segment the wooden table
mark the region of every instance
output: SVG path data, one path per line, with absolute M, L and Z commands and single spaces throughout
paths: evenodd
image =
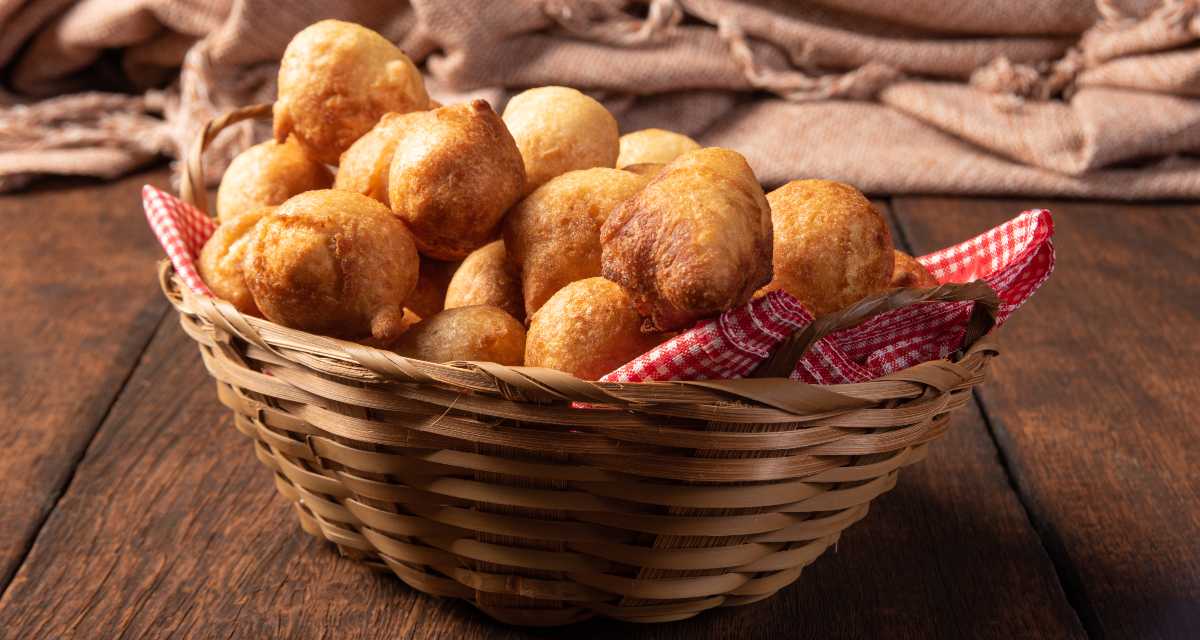
M 838 548 L 809 567 L 797 583 L 763 604 L 715 611 L 682 623 L 648 626 L 592 621 L 568 629 L 571 635 L 674 638 L 781 637 L 1200 637 L 1200 271 L 1200 206 L 1193 204 L 1130 204 L 899 196 L 885 201 L 900 245 L 917 254 L 971 236 L 1026 208 L 1043 205 L 1056 211 L 1059 268 L 1051 281 L 1002 332 L 1003 353 L 981 393 L 923 464 L 905 470 L 897 488 L 876 502 L 868 519 L 846 531 Z M 7 448 L 0 460 L 0 637 L 162 637 L 511 638 L 554 635 L 499 626 L 464 604 L 418 595 L 393 577 L 360 567 L 304 534 L 215 396 L 214 386 L 156 285 L 153 266 L 160 253 L 139 211 L 139 186 L 168 182 L 162 170 L 111 183 L 51 182 L 31 192 L 0 197 L 0 435 Z

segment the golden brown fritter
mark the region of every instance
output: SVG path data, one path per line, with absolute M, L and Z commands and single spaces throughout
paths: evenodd
M 628 165 L 622 167 L 622 170 L 649 178 L 657 176 L 667 166 L 663 163 L 637 163 Z
M 901 251 L 895 249 L 894 256 L 894 267 L 889 284 L 889 288 L 926 288 L 938 286 L 939 282 L 922 264 L 913 257 Z
M 629 293 L 616 284 L 599 276 L 573 282 L 556 292 L 532 317 L 526 343 L 525 364 L 562 370 L 584 380 L 595 380 L 655 346 L 666 337 L 661 334 L 649 334 L 642 331 L 643 319 L 637 312 Z
M 493 362 L 504 365 L 517 366 L 522 364 L 527 333 L 521 323 L 499 308 L 485 305 L 446 309 L 412 326 L 395 345 L 394 350 L 404 356 L 438 363 L 463 360 Z
M 650 128 L 623 134 L 619 140 L 619 154 L 616 166 L 624 168 L 630 165 L 649 163 L 667 164 L 682 154 L 702 148 L 697 142 L 685 135 L 657 128 Z
M 281 143 L 271 140 L 252 146 L 236 156 L 225 172 L 217 192 L 217 211 L 219 219 L 223 222 L 266 206 L 278 205 L 292 196 L 305 191 L 328 188 L 333 180 L 332 174 L 324 165 L 307 155 L 302 146 L 292 137 Z
M 226 300 L 244 314 L 261 315 L 246 284 L 243 269 L 243 261 L 254 228 L 258 221 L 273 211 L 276 207 L 261 207 L 248 213 L 223 221 L 206 243 L 201 251 L 197 265 L 199 274 L 216 297 Z
M 454 308 L 478 305 L 488 305 L 501 308 L 519 321 L 525 318 L 520 281 L 508 258 L 505 240 L 496 240 L 472 252 L 455 272 L 446 291 L 445 308 Z
M 341 156 L 333 188 L 360 193 L 390 206 L 388 195 L 388 179 L 390 166 L 397 142 L 402 131 L 403 114 L 389 113 L 383 116 L 373 128 L 353 143 Z
M 282 57 L 278 78 L 278 97 L 274 106 L 274 130 L 276 141 L 282 141 L 293 133 L 316 159 L 327 164 L 337 164 L 340 155 L 388 112 L 404 113 L 427 108 L 429 100 L 420 73 L 410 59 L 397 47 L 377 33 L 360 25 L 334 20 L 322 20 L 298 32 L 289 43 Z
M 852 186 L 829 180 L 795 180 L 768 194 L 774 226 L 774 277 L 766 290 L 785 289 L 815 314 L 830 313 L 887 288 L 893 267 L 893 245 L 887 223 L 865 196 Z
M 663 331 L 685 328 L 696 320 L 746 303 L 756 289 L 771 278 L 771 212 L 758 181 L 744 158 L 733 150 L 708 148 L 686 153 L 669 164 L 643 190 L 615 209 L 601 228 L 602 275 L 629 290 L 641 314 L 649 317 L 651 326 Z
M 595 168 L 568 172 L 552 179 L 530 194 L 508 213 L 503 224 L 505 243 L 520 275 L 524 296 L 523 307 L 527 315 L 532 315 L 550 296 L 570 282 L 601 275 L 600 227 L 613 210 L 644 187 L 650 178 L 621 170 L 608 168 Z
M 497 226 L 507 209 L 515 203 L 523 191 L 525 176 L 520 153 L 504 124 L 485 100 L 404 115 L 390 168 L 388 189 L 391 209 L 413 232 L 418 248 L 424 255 L 441 260 L 463 259 L 470 252 L 495 238 Z
M 410 233 L 381 203 L 360 194 L 336 190 L 317 190 L 296 195 L 261 220 L 253 233 L 243 264 L 245 280 L 263 316 L 288 327 L 345 338 L 372 337 L 384 343 L 394 339 L 404 331 L 403 304 L 415 287 L 420 262 Z
M 527 180 L 526 192 L 530 192 L 554 177 L 570 171 L 595 167 L 615 167 L 619 151 L 619 132 L 616 120 L 600 103 L 574 89 L 558 86 L 549 86 L 527 90 L 513 97 L 505 107 L 503 119 L 517 143 L 524 161 Z
M 425 257 L 420 258 L 420 271 L 414 291 L 404 302 L 405 307 L 414 312 L 421 318 L 430 317 L 444 308 L 446 297 L 447 287 L 458 266 L 458 262 L 446 262 L 435 260 Z

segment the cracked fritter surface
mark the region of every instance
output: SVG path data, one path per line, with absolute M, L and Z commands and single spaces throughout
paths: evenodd
M 802 302 L 812 313 L 823 314 L 839 310 L 863 298 L 887 288 L 893 269 L 893 244 L 886 221 L 863 194 L 850 185 L 828 180 L 797 180 L 788 183 L 768 194 L 774 225 L 774 277 L 767 290 L 784 289 Z
M 504 124 L 486 101 L 476 101 L 405 115 L 389 170 L 388 190 L 391 209 L 412 231 L 419 249 L 424 255 L 441 260 L 457 260 L 493 239 L 505 211 L 517 201 L 523 191 L 525 176 L 520 152 Z
M 547 86 L 527 90 L 513 97 L 506 105 L 503 118 L 516 141 L 523 159 L 527 178 L 527 193 L 555 177 L 569 171 L 597 167 L 615 167 L 619 151 L 619 132 L 617 122 L 604 106 L 592 98 L 572 88 L 557 86 Z
M 404 113 L 427 108 L 429 101 L 420 72 L 401 50 L 377 33 L 360 25 L 336 20 L 322 20 L 298 32 L 289 43 L 281 60 L 278 78 L 278 97 L 274 105 L 274 131 L 276 140 L 281 141 L 293 133 L 318 161 L 336 165 L 341 154 L 388 112 Z
M 487 305 L 477 305 L 446 309 L 414 325 L 402 336 L 393 349 L 403 356 L 439 363 L 462 360 L 494 362 L 502 365 L 519 366 L 523 360 L 527 332 L 521 323 L 500 308 Z
M 595 380 L 655 346 L 666 338 L 661 334 L 649 334 L 642 331 L 643 319 L 638 313 L 628 292 L 618 285 L 601 277 L 593 277 L 571 283 L 558 291 L 532 316 L 526 343 L 525 365 L 555 368 L 585 380 Z
M 217 211 L 219 219 L 223 222 L 266 206 L 279 205 L 292 196 L 305 191 L 328 188 L 334 179 L 331 172 L 322 164 L 307 154 L 302 146 L 293 138 L 288 138 L 285 142 L 267 141 L 252 146 L 236 156 L 225 171 L 217 193 Z
M 414 289 L 418 274 L 418 255 L 409 231 L 381 203 L 360 194 L 335 190 L 309 191 L 291 198 L 261 220 L 255 228 L 243 264 L 246 283 L 265 318 L 292 328 L 346 338 L 372 337 L 383 342 L 395 339 L 404 331 L 403 303 Z
M 602 274 L 630 291 L 641 314 L 649 317 L 651 327 L 661 330 L 681 329 L 702 317 L 711 316 L 747 302 L 755 290 L 771 278 L 772 244 L 771 212 L 758 181 L 744 158 L 733 150 L 708 148 L 686 153 L 667 165 L 644 189 L 615 209 L 601 228 Z
M 608 168 L 594 168 L 569 172 L 553 178 L 529 195 L 509 212 L 504 221 L 504 236 L 510 258 L 520 274 L 524 298 L 523 307 L 527 315 L 531 315 L 556 292 L 570 282 L 601 275 L 600 228 L 613 210 L 644 187 L 650 178 L 621 170 Z

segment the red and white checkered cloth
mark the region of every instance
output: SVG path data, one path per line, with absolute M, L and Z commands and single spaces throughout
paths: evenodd
M 195 292 L 208 296 L 212 295 L 198 273 L 195 263 L 204 244 L 217 228 L 217 222 L 187 203 L 150 185 L 145 185 L 142 192 L 144 212 L 152 229 L 184 283 Z
M 813 317 L 789 293 L 778 290 L 714 319 L 702 321 L 690 329 L 604 376 L 603 381 L 624 382 L 737 378 L 751 373 L 784 338 L 810 323 Z M 835 384 L 866 381 L 926 361 L 948 356 L 962 345 L 973 302 L 920 304 L 882 314 L 855 327 L 836 332 L 816 342 L 790 376 L 810 383 Z M 983 279 L 995 289 L 1002 302 L 997 321 L 1001 324 L 1045 282 L 1054 267 L 1053 220 L 1048 210 L 1031 210 L 968 241 L 917 258 L 942 283 Z
M 740 378 L 758 366 L 781 341 L 813 320 L 811 315 L 790 294 L 778 290 L 718 317 L 704 321 L 604 376 L 602 381 L 619 382 Z M 817 342 L 792 373 L 793 378 L 820 384 L 861 382 L 923 362 L 948 356 L 961 346 L 970 314 L 972 302 L 921 304 L 885 313 L 850 329 L 837 332 Z M 940 282 L 967 282 L 982 278 L 996 290 L 1002 302 L 997 321 L 1001 324 L 1046 281 L 1054 267 L 1053 222 L 1049 210 L 1031 210 L 972 239 L 918 258 Z M 168 193 L 147 185 L 143 190 L 143 202 L 147 218 L 181 278 L 194 292 L 211 295 L 196 271 L 195 259 L 217 225 L 211 218 Z

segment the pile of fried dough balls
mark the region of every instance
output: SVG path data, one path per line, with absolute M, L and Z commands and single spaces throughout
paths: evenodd
M 281 58 L 273 138 L 237 155 L 224 176 L 217 196 L 219 227 L 200 255 L 200 273 L 215 294 L 241 310 L 291 328 L 349 339 L 432 362 L 479 361 L 554 368 L 585 379 L 597 379 L 701 319 L 712 317 L 774 289 L 785 289 L 815 314 L 829 313 L 887 288 L 936 286 L 930 274 L 910 256 L 894 251 L 887 223 L 854 187 L 826 180 L 797 180 L 766 194 L 743 156 L 725 148 L 704 148 L 684 135 L 654 128 L 619 136 L 617 121 L 599 102 L 571 88 L 551 86 L 531 89 L 512 98 L 501 116 L 484 100 L 441 106 L 430 99 L 415 64 L 384 37 L 359 25 L 327 19 L 297 33 Z

